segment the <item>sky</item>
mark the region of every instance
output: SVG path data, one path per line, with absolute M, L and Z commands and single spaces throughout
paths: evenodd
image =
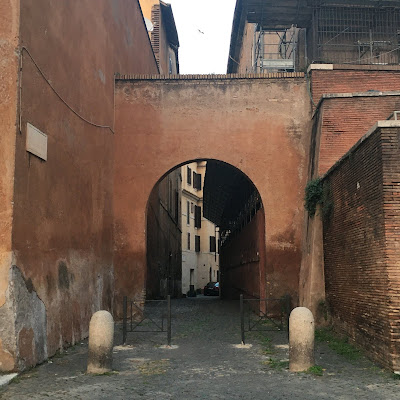
M 236 0 L 165 0 L 165 2 L 171 4 L 178 32 L 180 47 L 179 51 L 180 71 L 181 74 L 226 74 L 229 53 L 230 39 L 234 11 Z

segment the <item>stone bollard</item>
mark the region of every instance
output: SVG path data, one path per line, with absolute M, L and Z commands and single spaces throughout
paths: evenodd
M 114 323 L 112 315 L 106 311 L 98 311 L 92 316 L 89 327 L 89 343 L 88 360 L 87 373 L 92 374 L 101 374 L 112 371 L 112 357 L 114 333 Z
M 308 308 L 302 307 L 297 307 L 290 313 L 289 328 L 289 370 L 293 372 L 298 372 L 305 371 L 314 365 L 314 339 L 315 331 L 314 318 L 312 313 Z

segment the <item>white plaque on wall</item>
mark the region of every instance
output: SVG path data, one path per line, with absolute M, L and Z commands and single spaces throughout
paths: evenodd
M 31 124 L 27 123 L 27 128 L 26 149 L 27 151 L 44 160 L 47 161 L 47 135 L 42 132 Z

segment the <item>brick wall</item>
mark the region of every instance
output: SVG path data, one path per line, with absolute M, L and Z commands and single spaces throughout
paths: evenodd
M 400 323 L 398 318 L 400 277 L 398 272 L 400 250 L 398 244 L 399 235 L 400 185 L 399 150 L 398 141 L 400 130 L 382 128 L 372 134 L 348 154 L 324 179 L 330 188 L 333 205 L 333 212 L 329 220 L 324 222 L 324 254 L 327 300 L 330 307 L 336 328 L 346 333 L 376 361 L 387 367 L 395 369 L 400 367 L 398 362 Z
M 319 131 L 317 132 L 319 145 L 319 157 L 317 170 L 319 175 L 323 174 L 363 136 L 376 121 L 387 119 L 394 110 L 400 110 L 400 94 L 399 96 L 369 97 L 357 97 L 325 99 L 321 106 L 319 117 L 322 119 Z
M 311 84 L 314 101 L 317 104 L 323 94 L 332 93 L 342 93 L 365 92 L 373 90 L 378 91 L 391 91 L 400 90 L 400 71 L 399 67 L 395 67 L 391 68 L 387 67 L 384 69 L 375 67 L 376 70 L 366 69 L 371 66 L 334 66 L 332 70 L 313 70 L 311 74 Z
M 221 281 L 221 289 L 224 297 L 233 298 L 238 298 L 239 294 L 244 294 L 245 298 L 253 297 L 260 298 L 265 298 L 265 257 L 264 242 L 265 233 L 264 210 L 259 210 L 251 222 L 243 228 L 243 230 L 234 237 L 228 243 L 221 247 L 220 259 Z
M 388 289 L 389 299 L 388 308 L 389 306 L 388 314 L 391 337 L 390 356 L 393 361 L 393 370 L 400 370 L 400 166 L 400 129 L 393 128 L 391 129 L 386 129 L 381 139 L 383 161 L 383 207 L 385 223 L 386 257 L 388 277 L 390 284 Z
M 311 70 L 311 90 L 314 103 L 319 105 L 318 111 L 314 117 L 315 128 L 313 132 L 310 166 L 311 176 L 320 175 L 324 173 L 361 138 L 376 121 L 387 119 L 393 111 L 400 109 L 400 93 L 396 94 L 396 91 L 400 91 L 400 68 L 396 66 L 391 67 L 383 66 L 359 66 L 333 65 L 331 70 Z M 382 94 L 373 92 L 387 92 Z

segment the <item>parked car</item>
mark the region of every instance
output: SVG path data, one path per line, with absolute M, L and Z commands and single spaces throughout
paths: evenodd
M 204 295 L 207 296 L 218 296 L 219 294 L 219 282 L 209 282 L 204 288 Z

